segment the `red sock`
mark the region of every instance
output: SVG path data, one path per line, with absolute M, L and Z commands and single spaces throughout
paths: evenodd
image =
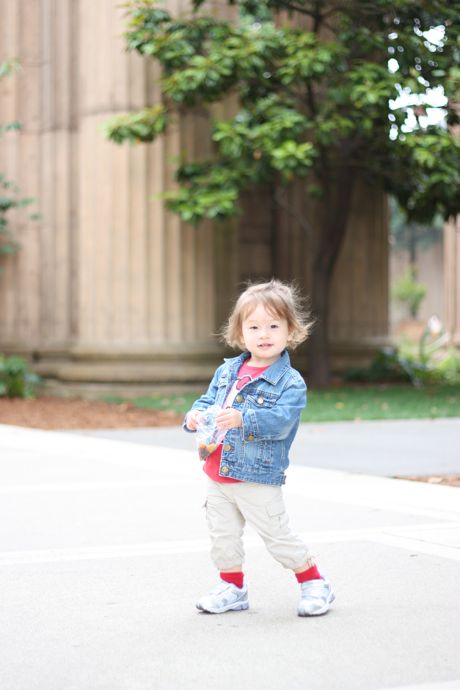
M 308 569 L 301 572 L 295 574 L 298 582 L 301 583 L 309 580 L 320 579 L 322 578 L 318 570 L 316 564 Z
M 241 588 L 243 587 L 244 574 L 240 571 L 241 572 L 220 572 L 220 577 L 223 581 L 234 584 L 236 587 Z

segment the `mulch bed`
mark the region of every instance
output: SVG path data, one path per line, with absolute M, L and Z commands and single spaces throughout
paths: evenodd
M 429 476 L 418 476 L 414 475 L 412 476 L 396 477 L 397 479 L 401 479 L 413 481 L 423 482 L 431 484 L 444 485 L 458 487 L 460 487 L 460 475 L 452 474 L 447 475 Z
M 43 397 L 35 399 L 25 400 L 16 398 L 12 399 L 0 398 L 0 424 L 5 424 L 49 430 L 79 429 L 155 427 L 180 425 L 184 417 L 173 412 L 142 409 L 128 403 L 115 404 L 97 401 Z

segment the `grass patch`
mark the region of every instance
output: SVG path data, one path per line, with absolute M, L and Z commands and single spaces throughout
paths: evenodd
M 181 394 L 172 394 L 168 395 L 160 394 L 156 394 L 149 396 L 138 397 L 133 399 L 128 400 L 124 398 L 116 396 L 110 396 L 104 397 L 104 401 L 112 403 L 121 403 L 128 402 L 138 407 L 147 409 L 173 411 L 178 413 L 185 414 L 191 407 L 193 403 L 202 393 L 200 392 L 188 392 Z
M 418 388 L 408 385 L 383 384 L 378 386 L 346 386 L 330 389 L 309 390 L 308 404 L 302 415 L 302 421 L 309 422 L 359 420 L 436 418 L 453 417 L 460 417 L 460 385 L 435 384 Z
M 380 385 L 347 385 L 326 389 L 308 390 L 308 404 L 302 415 L 302 422 L 322 422 L 356 420 L 401 419 L 460 417 L 460 384 L 434 384 L 418 388 L 408 385 L 384 384 Z M 137 406 L 150 409 L 169 410 L 181 413 L 187 412 L 200 393 L 187 392 L 183 394 L 159 395 L 140 397 L 130 401 Z M 109 402 L 125 402 L 122 398 L 104 398 Z

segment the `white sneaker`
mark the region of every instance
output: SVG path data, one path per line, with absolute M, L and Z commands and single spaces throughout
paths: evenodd
M 325 614 L 329 610 L 330 606 L 335 599 L 335 595 L 332 590 L 330 582 L 325 579 L 315 579 L 301 583 L 301 597 L 298 608 L 298 616 L 317 616 Z
M 213 588 L 209 594 L 200 598 L 196 604 L 196 606 L 199 610 L 211 613 L 223 613 L 232 610 L 244 610 L 249 608 L 247 584 L 240 588 L 231 583 L 221 581 L 218 585 Z

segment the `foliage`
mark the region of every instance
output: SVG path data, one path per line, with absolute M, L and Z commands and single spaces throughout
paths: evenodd
M 33 203 L 34 199 L 27 197 L 20 197 L 20 190 L 15 184 L 0 173 L 0 255 L 14 253 L 18 250 L 19 246 L 10 229 L 8 223 L 7 214 L 11 209 L 24 207 Z M 9 76 L 20 69 L 19 63 L 15 60 L 11 60 L 0 63 L 0 78 Z M 21 130 L 21 123 L 17 121 L 13 121 L 4 125 L 0 124 L 0 136 L 7 132 Z M 37 214 L 32 214 L 30 218 L 37 218 Z
M 107 134 L 117 143 L 121 143 L 126 140 L 133 141 L 149 142 L 154 140 L 156 136 L 164 131 L 168 122 L 166 109 L 161 105 L 150 108 L 145 108 L 138 113 L 132 115 L 118 116 L 107 122 L 104 128 Z
M 25 398 L 33 397 L 34 391 L 40 380 L 38 376 L 34 374 L 30 371 L 26 362 L 23 358 L 16 356 L 6 357 L 0 354 L 0 397 L 4 396 L 12 398 L 16 397 Z
M 325 191 L 324 169 L 331 173 L 345 142 L 347 158 L 382 182 L 398 198 L 412 219 L 431 218 L 437 210 L 444 218 L 459 211 L 460 167 L 460 142 L 442 127 L 422 127 L 420 115 L 416 129 L 408 133 L 403 124 L 413 105 L 392 106 L 402 93 L 417 97 L 417 111 L 422 113 L 429 89 L 443 86 L 448 98 L 455 97 L 460 80 L 458 37 L 459 10 L 457 3 L 427 2 L 419 7 L 409 0 L 323 4 L 307 0 L 289 1 L 233 2 L 241 13 L 239 21 L 231 22 L 200 14 L 174 17 L 153 0 L 136 0 L 127 4 L 129 29 L 126 34 L 128 48 L 155 59 L 162 65 L 162 101 L 151 117 L 136 113 L 111 120 L 106 131 L 114 141 L 133 140 L 149 141 L 164 131 L 172 111 L 223 100 L 229 93 L 238 96 L 240 110 L 234 118 L 213 122 L 214 157 L 192 165 L 184 159 L 178 168 L 179 190 L 168 193 L 168 205 L 187 221 L 197 222 L 203 217 L 225 217 L 237 211 L 239 191 L 253 184 L 274 178 L 284 184 L 313 172 L 318 179 L 306 189 L 315 194 Z M 444 36 L 435 42 L 427 32 L 435 26 L 444 27 Z M 311 18 L 311 30 L 301 29 L 296 20 L 301 14 Z M 275 22 L 276 14 L 290 8 L 292 21 Z M 447 102 L 450 123 L 459 120 Z M 397 70 L 388 70 L 389 57 L 397 61 Z
M 407 307 L 410 317 L 417 318 L 421 304 L 426 295 L 427 291 L 426 287 L 422 284 L 416 281 L 415 276 L 415 268 L 411 266 L 406 269 L 402 277 L 396 282 L 392 289 L 392 297 L 397 300 Z
M 431 125 L 425 115 L 429 108 L 443 110 L 448 126 L 460 123 L 455 107 L 460 91 L 460 5 L 446 0 L 427 0 L 420 4 L 409 0 L 341 0 L 332 3 L 304 0 L 228 0 L 233 7 L 231 21 L 222 17 L 222 7 L 209 16 L 202 0 L 195 0 L 176 17 L 154 0 L 132 0 L 126 4 L 128 29 L 125 36 L 128 48 L 155 60 L 160 69 L 161 102 L 151 121 L 136 113 L 123 115 L 107 124 L 107 135 L 115 141 L 152 141 L 179 115 L 194 109 L 207 110 L 211 119 L 211 156 L 195 160 L 185 149 L 180 155 L 176 170 L 177 185 L 166 194 L 166 204 L 185 221 L 195 224 L 206 218 L 221 219 L 237 214 L 241 192 L 261 184 L 269 188 L 275 203 L 281 204 L 279 190 L 304 179 L 306 199 L 316 205 L 315 226 L 300 219 L 298 224 L 314 233 L 311 256 L 311 306 L 318 323 L 310 341 L 311 380 L 328 380 L 327 337 L 329 286 L 346 230 L 355 179 L 362 177 L 393 194 L 411 222 L 429 222 L 436 214 L 445 219 L 460 212 L 460 140 L 444 125 Z M 227 118 L 212 117 L 214 103 L 228 103 Z M 446 94 L 442 107 L 429 102 L 435 89 Z M 416 124 L 407 127 L 409 114 Z
M 436 370 L 441 380 L 452 383 L 456 383 L 460 382 L 460 354 L 456 348 L 450 347 L 446 354 L 436 366 Z
M 401 356 L 396 347 L 388 347 L 376 353 L 371 363 L 368 367 L 352 367 L 347 370 L 344 375 L 345 381 L 362 382 L 413 382 L 418 381 L 420 375 L 424 373 L 427 368 L 423 366 L 414 368 L 411 361 L 406 358 Z
M 410 382 L 417 388 L 424 384 L 437 383 L 453 383 L 460 384 L 460 355 L 453 347 L 446 350 L 440 351 L 441 345 L 435 344 L 432 348 L 423 347 L 420 342 L 419 352 L 401 347 L 387 347 L 377 353 L 368 367 L 358 367 L 350 368 L 345 372 L 344 379 L 351 382 Z

